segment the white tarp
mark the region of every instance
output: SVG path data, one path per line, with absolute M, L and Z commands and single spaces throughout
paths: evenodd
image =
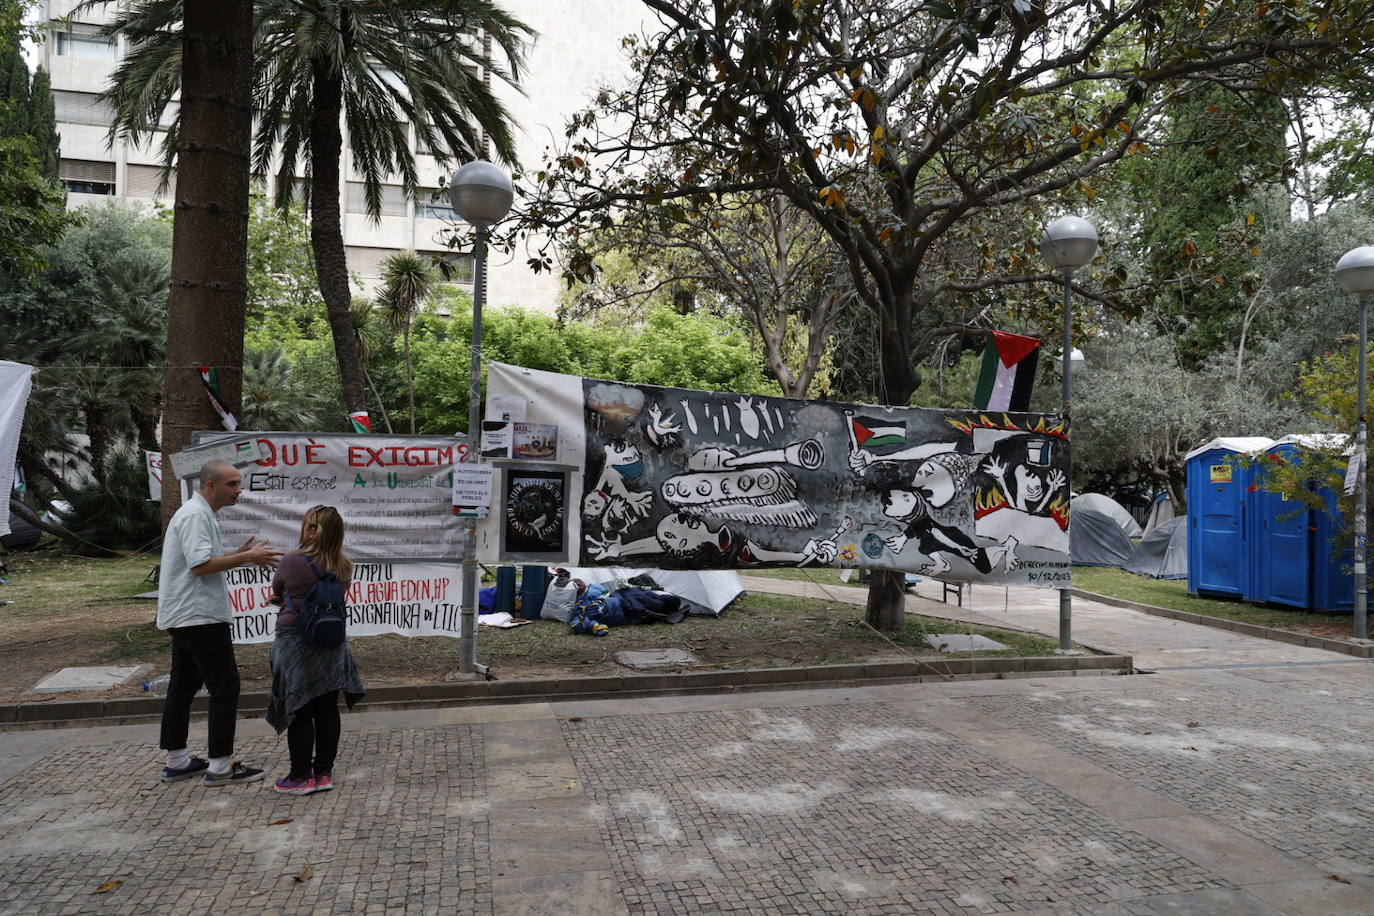
M 0 492 L 5 496 L 5 508 L 0 513 L 0 536 L 10 534 L 8 501 L 13 485 L 17 452 L 25 408 L 31 388 L 33 367 L 15 362 L 0 360 Z
M 589 583 L 608 584 L 618 581 L 627 581 L 636 576 L 647 573 L 666 591 L 699 604 L 717 614 L 745 591 L 741 580 L 736 572 L 727 570 L 715 571 L 644 569 L 612 567 L 578 567 L 569 569 L 570 575 Z

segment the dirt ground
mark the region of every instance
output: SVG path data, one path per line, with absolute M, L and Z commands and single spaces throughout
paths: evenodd
M 479 628 L 478 656 L 500 679 L 632 673 L 613 659 L 615 651 L 676 646 L 696 655 L 702 669 L 732 669 L 941 657 L 922 643 L 925 624 L 914 618 L 908 630 L 891 638 L 864 626 L 860 608 L 834 602 L 752 594 L 738 601 L 720 618 L 689 618 L 678 626 L 618 627 L 607 637 L 574 636 L 562 625 L 544 620 L 510 630 Z M 62 667 L 147 665 L 149 677 L 167 672 L 170 665 L 169 639 L 154 628 L 155 600 L 131 597 L 152 587 L 145 579 L 155 560 L 147 558 L 101 561 L 67 557 L 10 555 L 11 582 L 0 589 L 0 667 L 0 703 L 144 695 L 137 681 L 102 693 L 28 694 L 30 688 Z M 412 638 L 376 636 L 352 638 L 351 645 L 366 684 L 441 683 L 457 670 L 459 641 L 444 637 Z M 269 684 L 268 644 L 237 646 L 244 690 L 266 690 Z M 1007 654 L 1039 654 L 1053 649 L 1024 640 Z M 941 621 L 939 629 L 948 633 L 951 625 Z

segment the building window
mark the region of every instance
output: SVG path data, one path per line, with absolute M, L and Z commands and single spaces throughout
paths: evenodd
M 433 143 L 427 143 L 418 130 L 416 132 L 415 152 L 419 154 L 451 158 L 451 154 L 442 134 L 438 133 L 431 125 L 430 130 L 434 131 Z
M 59 177 L 66 190 L 73 193 L 111 195 L 115 195 L 115 164 L 110 162 L 68 159 L 61 159 L 59 165 Z
M 383 184 L 381 188 L 381 203 L 379 215 L 384 217 L 407 216 L 406 200 L 402 186 Z M 360 182 L 346 182 L 346 210 L 350 213 L 367 213 L 366 203 L 365 185 Z
M 112 61 L 118 57 L 114 38 L 100 35 L 100 26 L 82 23 L 67 23 L 63 29 L 55 33 L 57 56 Z
M 175 198 L 176 176 L 174 169 L 169 176 L 167 189 L 160 195 L 157 190 L 161 182 L 162 170 L 159 166 L 128 164 L 127 169 L 125 196 L 149 198 L 156 197 Z
M 442 262 L 446 265 L 445 274 L 445 281 L 465 285 L 470 285 L 474 282 L 475 261 L 472 254 L 464 252 L 457 252 L 450 250 L 419 251 L 418 253 L 422 259 Z
M 53 95 L 56 122 L 63 123 L 101 125 L 108 125 L 112 123 L 114 114 L 112 106 L 96 93 L 54 90 Z
M 446 189 L 422 188 L 417 192 L 416 213 L 417 218 L 455 221 L 457 218 L 449 200 Z
M 397 249 L 358 247 L 360 246 L 347 246 L 346 251 L 347 268 L 349 272 L 365 279 L 377 279 L 381 277 L 383 272 L 383 263 L 387 257 L 397 253 Z

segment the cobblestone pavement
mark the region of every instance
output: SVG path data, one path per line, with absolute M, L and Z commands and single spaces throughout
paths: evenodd
M 238 750 L 245 761 L 269 765 L 269 782 L 217 789 L 159 782 L 155 725 L 0 733 L 0 913 L 440 913 L 515 914 L 844 913 L 1341 914 L 1374 912 L 1374 805 L 1366 788 L 1374 783 L 1374 666 L 1341 658 L 1315 666 L 1303 660 L 1252 668 L 1198 667 L 1135 677 L 1056 677 L 348 714 L 334 792 L 304 798 L 276 795 L 269 786 L 286 761 L 285 745 L 259 722 L 242 722 Z

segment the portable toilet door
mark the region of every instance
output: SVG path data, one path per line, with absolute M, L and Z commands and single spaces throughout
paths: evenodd
M 1259 589 L 1254 598 L 1260 601 L 1307 609 L 1312 606 L 1312 589 L 1311 510 L 1304 503 L 1264 489 L 1264 467 L 1278 461 L 1301 461 L 1301 448 L 1295 444 L 1280 442 L 1268 449 L 1252 479 L 1257 487 L 1251 503 L 1257 508 L 1257 537 L 1252 546 L 1252 560 L 1259 573 Z
M 1338 493 L 1325 488 L 1322 492 L 1326 511 L 1313 512 L 1312 550 L 1313 568 L 1312 607 L 1319 610 L 1353 612 L 1354 600 L 1354 548 L 1350 538 L 1340 539 L 1339 533 L 1344 523 L 1338 504 Z
M 1236 461 L 1237 455 L 1267 448 L 1274 440 L 1258 437 L 1215 439 L 1186 455 L 1188 514 L 1188 590 L 1190 594 L 1242 598 L 1248 589 L 1247 580 L 1250 570 L 1246 524 L 1246 492 L 1250 478 L 1250 469 Z

